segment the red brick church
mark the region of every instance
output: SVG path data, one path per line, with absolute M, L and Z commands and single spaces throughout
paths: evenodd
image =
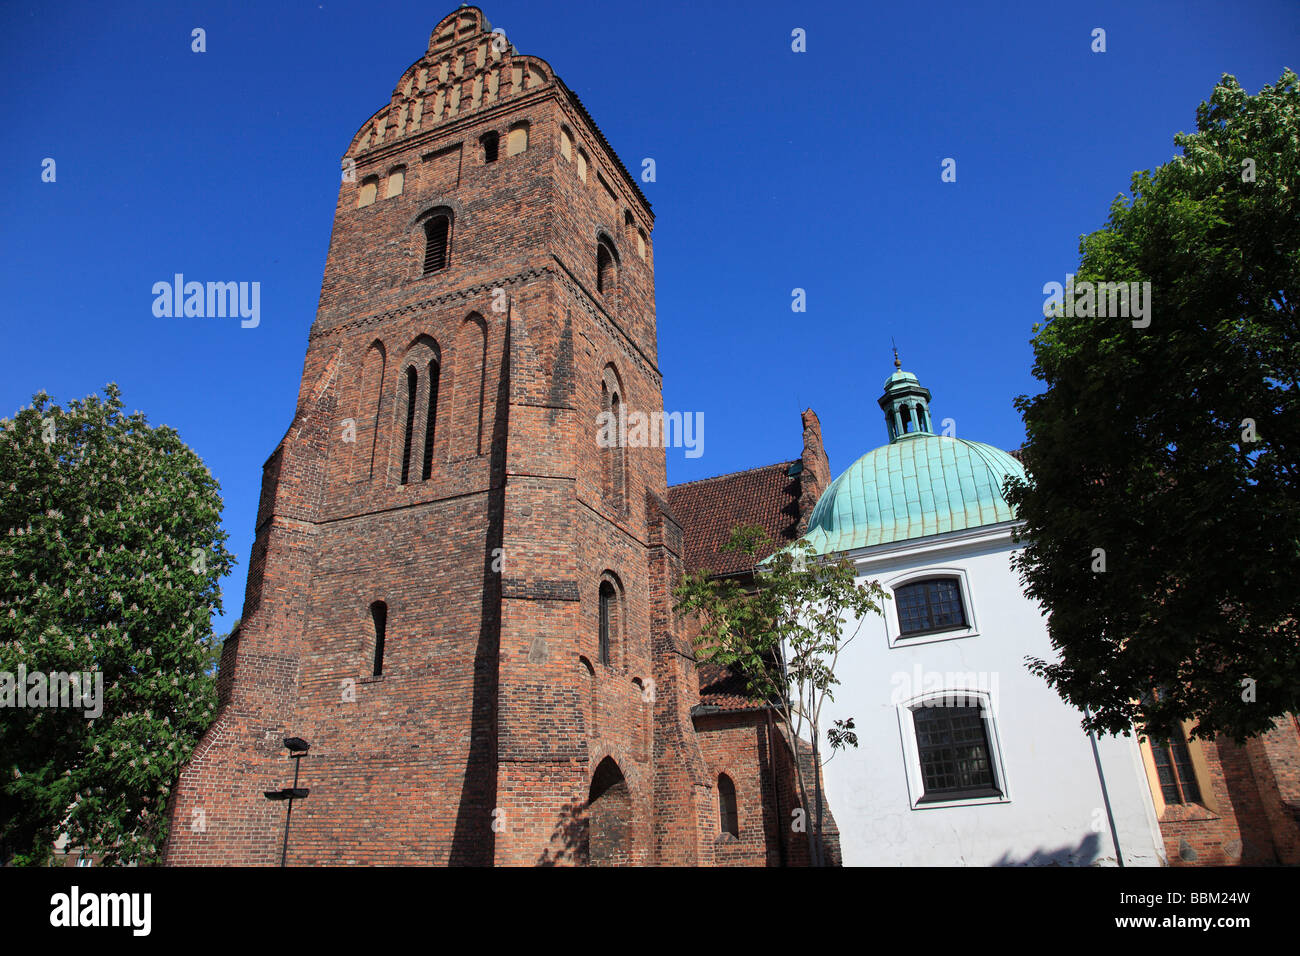
M 167 864 L 278 864 L 286 825 L 285 805 L 263 795 L 293 783 L 285 737 L 307 741 L 286 849 L 288 864 L 801 864 L 809 859 L 807 837 L 790 825 L 798 806 L 789 742 L 732 675 L 698 669 L 689 635 L 672 610 L 670 590 L 684 569 L 743 570 L 720 564 L 718 546 L 733 523 L 758 521 L 780 540 L 794 539 L 830 476 L 815 416 L 805 413 L 805 454 L 795 461 L 668 489 L 663 448 L 600 446 L 596 424 L 600 412 L 662 412 L 650 204 L 584 107 L 544 60 L 514 51 L 474 7 L 462 7 L 437 24 L 425 55 L 404 72 L 388 103 L 364 123 L 347 150 L 316 322 L 311 327 L 296 412 L 285 436 L 266 462 L 241 628 L 225 645 L 219 676 L 220 711 L 173 792 Z M 828 820 L 828 859 L 838 859 L 832 819 Z
M 655 310 L 653 214 L 645 197 L 578 98 L 542 59 L 518 53 L 470 6 L 439 22 L 424 55 L 403 73 L 388 103 L 364 123 L 347 150 L 317 317 L 311 329 L 295 415 L 266 464 L 241 627 L 225 644 L 219 675 L 220 712 L 174 788 L 166 864 L 289 864 L 470 864 L 805 865 L 810 857 L 788 739 L 735 675 L 695 664 L 689 624 L 673 614 L 671 588 L 685 570 L 744 576 L 748 570 L 721 548 L 734 524 L 761 524 L 777 543 L 797 539 L 831 476 L 816 415 L 804 412 L 802 454 L 777 464 L 668 488 L 664 449 L 601 443 L 598 416 L 663 412 Z M 1188 760 L 1148 766 L 1170 864 L 1300 861 L 1300 725 L 1290 716 L 1242 748 L 1225 741 L 1188 744 Z M 265 794 L 294 785 L 285 738 L 306 740 L 292 813 Z M 839 862 L 838 832 L 828 812 L 824 845 L 828 861 Z M 1174 774 L 1173 765 L 1194 768 L 1196 788 Z

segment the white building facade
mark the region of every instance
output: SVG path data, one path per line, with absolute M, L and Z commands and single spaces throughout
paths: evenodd
M 888 380 L 881 401 L 891 442 L 866 454 L 830 485 L 812 513 L 806 538 L 818 553 L 845 555 L 856 563 L 860 579 L 878 580 L 890 596 L 883 613 L 848 625 L 857 634 L 841 655 L 836 671 L 841 683 L 822 713 L 821 727 L 853 717 L 859 745 L 834 755 L 822 739 L 826 793 L 839 826 L 844 865 L 956 866 L 1025 865 L 1162 865 L 1165 852 L 1137 738 L 1086 735 L 1080 714 L 1026 667 L 1026 657 L 1055 659 L 1042 614 L 1023 591 L 1013 566 L 1015 515 L 1001 493 L 1004 478 L 1024 473 L 1016 459 L 992 446 L 932 433 L 928 393 L 910 373 L 899 370 Z

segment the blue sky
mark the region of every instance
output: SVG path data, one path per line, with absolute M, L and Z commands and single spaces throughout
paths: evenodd
M 670 483 L 797 457 L 800 408 L 819 412 L 834 473 L 886 439 L 876 397 L 891 370 L 891 335 L 905 363 L 934 392 L 934 419 L 954 418 L 957 435 L 1015 448 L 1024 434 L 1012 398 L 1035 389 L 1029 338 L 1049 283 L 1074 270 L 1079 236 L 1099 227 L 1133 171 L 1163 163 L 1222 73 L 1233 73 L 1251 93 L 1299 63 L 1300 5 L 1293 0 L 1126 2 L 974 2 L 955 4 L 498 2 L 480 4 L 520 51 L 544 57 L 579 95 L 631 170 L 653 157 L 658 181 L 641 185 L 654 207 L 659 345 L 666 409 L 705 413 L 704 455 L 669 450 Z M 4 361 L 0 413 L 8 416 L 42 387 L 62 402 L 119 382 L 127 405 L 176 428 L 221 481 L 236 568 L 225 584 L 224 628 L 241 609 L 263 462 L 290 422 L 330 236 L 340 159 L 357 127 L 382 105 L 452 3 L 266 1 L 253 3 L 6 3 L 0 11 L 7 206 L 0 228 Z M 199 279 L 261 282 L 261 325 L 241 330 L 238 320 L 154 318 L 151 285 L 178 272 Z M 791 290 L 806 289 L 807 313 L 791 313 Z M 206 30 L 207 52 L 191 53 L 192 28 Z M 957 182 L 941 182 L 943 159 L 956 159 Z M 1095 27 L 1106 30 L 1106 53 L 1090 51 Z M 56 182 L 40 181 L 44 158 L 56 160 Z M 791 51 L 793 29 L 806 31 L 806 53 Z

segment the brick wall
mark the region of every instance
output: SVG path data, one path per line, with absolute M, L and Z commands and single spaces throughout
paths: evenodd
M 687 643 L 676 632 L 669 591 L 681 568 L 681 529 L 665 514 L 666 474 L 663 448 L 625 448 L 623 493 L 609 494 L 609 450 L 596 444 L 602 381 L 615 380 L 627 411 L 662 411 L 661 375 L 657 366 L 650 208 L 581 106 L 542 60 L 492 48 L 480 11 L 462 7 L 435 28 L 428 54 L 403 74 L 389 105 L 364 125 L 349 149 L 356 181 L 341 183 L 316 320 L 310 330 L 296 416 L 265 468 L 242 627 L 222 654 L 220 713 L 173 792 L 167 863 L 274 865 L 279 859 L 286 807 L 261 793 L 289 785 L 294 769 L 280 741 L 291 734 L 310 741 L 298 784 L 311 792 L 293 806 L 290 864 L 429 864 L 712 863 L 707 832 L 712 790 L 688 712 L 699 697 Z M 447 268 L 423 275 L 424 220 L 436 209 L 452 218 Z M 598 587 L 603 575 L 619 582 L 618 622 L 608 663 L 598 652 Z M 419 373 L 408 482 L 402 483 L 409 362 Z M 616 250 L 618 286 L 597 292 L 596 245 L 601 238 Z M 372 602 L 388 607 L 383 670 L 375 677 Z M 508 156 L 508 133 L 526 122 L 528 149 Z M 501 138 L 498 159 L 488 162 L 480 139 L 493 131 Z M 432 414 L 429 478 L 418 465 Z M 402 168 L 402 192 L 387 196 L 389 173 Z M 377 177 L 377 198 L 359 206 L 362 187 Z M 432 360 L 440 369 L 433 403 L 427 369 Z M 613 782 L 592 784 L 603 761 Z M 587 159 L 586 182 L 578 176 L 578 149 Z

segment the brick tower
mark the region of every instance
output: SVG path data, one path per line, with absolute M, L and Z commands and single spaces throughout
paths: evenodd
M 462 7 L 437 24 L 425 55 L 403 73 L 389 102 L 363 125 L 348 149 L 316 320 L 311 328 L 295 418 L 266 464 L 241 629 L 225 645 L 219 677 L 221 709 L 175 788 L 168 864 L 278 864 L 286 807 L 263 796 L 294 778 L 282 738 L 295 735 L 308 741 L 288 841 L 289 864 L 712 863 L 718 809 L 713 784 L 692 724 L 699 677 L 670 609 L 669 587 L 681 568 L 681 529 L 667 513 L 663 448 L 602 447 L 596 423 L 601 412 L 660 411 L 650 206 L 585 109 L 543 60 L 515 52 L 474 7 Z

